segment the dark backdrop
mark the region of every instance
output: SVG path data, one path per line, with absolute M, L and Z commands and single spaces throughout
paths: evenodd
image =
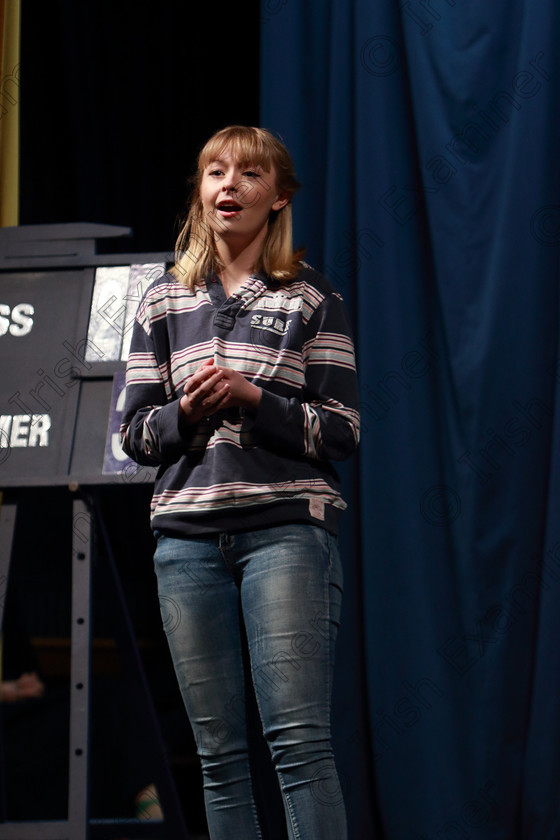
M 240 9 L 234 4 L 163 2 L 155 5 L 129 2 L 55 0 L 47 4 L 22 0 L 22 83 L 20 100 L 21 148 L 20 224 L 86 221 L 133 227 L 134 239 L 125 245 L 132 250 L 167 250 L 174 245 L 176 215 L 184 210 L 187 183 L 199 148 L 214 131 L 230 123 L 258 124 L 260 19 L 258 1 L 250 0 Z

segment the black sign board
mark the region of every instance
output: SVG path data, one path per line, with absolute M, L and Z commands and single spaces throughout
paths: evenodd
M 123 402 L 124 374 L 133 319 L 143 291 L 164 270 L 169 256 L 158 254 L 96 255 L 95 238 L 127 234 L 129 230 L 98 225 L 50 225 L 0 229 L 0 487 L 60 484 L 101 484 L 124 480 L 145 482 L 153 479 L 154 471 L 137 467 L 119 451 L 115 437 Z

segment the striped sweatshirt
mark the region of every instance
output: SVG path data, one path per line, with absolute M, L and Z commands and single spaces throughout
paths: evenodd
M 336 534 L 340 515 L 346 506 L 341 497 L 339 477 L 331 462 L 351 456 L 359 441 L 359 406 L 354 350 L 343 300 L 326 279 L 304 263 L 296 278 L 283 285 L 260 273 L 254 274 L 228 300 L 218 277 L 213 276 L 191 291 L 168 273 L 154 282 L 145 292 L 136 315 L 127 366 L 126 393 L 121 436 L 123 450 L 138 463 L 158 466 L 151 506 L 152 529 L 176 537 L 238 531 L 296 522 L 316 524 Z M 210 357 L 218 365 L 234 368 L 263 390 L 258 410 L 224 409 L 190 426 L 178 408 L 186 380 Z

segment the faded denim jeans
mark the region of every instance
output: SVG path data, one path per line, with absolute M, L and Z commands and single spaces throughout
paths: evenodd
M 336 538 L 321 528 L 303 523 L 239 533 L 223 533 L 209 538 L 180 539 L 159 535 L 154 559 L 162 614 L 176 673 L 202 764 L 206 813 L 211 840 L 256 840 L 262 838 L 252 787 L 245 718 L 245 672 L 242 651 L 245 632 L 252 680 L 263 728 L 281 788 L 290 840 L 344 840 L 347 836 L 345 808 L 333 758 L 330 727 L 330 711 L 334 652 L 342 594 L 342 574 Z

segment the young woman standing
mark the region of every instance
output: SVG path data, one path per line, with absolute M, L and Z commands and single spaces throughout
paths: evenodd
M 207 818 L 211 840 L 262 838 L 253 793 L 244 708 L 247 686 L 253 689 L 283 796 L 288 832 L 291 840 L 346 840 L 346 818 L 331 747 L 330 714 L 333 663 L 342 592 L 342 575 L 337 543 L 338 519 L 345 507 L 332 461 L 352 455 L 359 439 L 358 395 L 353 346 L 342 299 L 325 278 L 301 261 L 292 248 L 291 200 L 298 186 L 287 150 L 269 131 L 233 125 L 215 134 L 201 150 L 189 215 L 178 240 L 175 266 L 147 290 L 138 310 L 127 368 L 127 390 L 122 432 L 123 449 L 140 464 L 158 465 L 150 520 L 158 543 L 154 558 L 162 613 L 176 617 L 167 627 L 169 647 L 202 764 Z M 247 645 L 249 663 L 244 662 L 243 647 Z

